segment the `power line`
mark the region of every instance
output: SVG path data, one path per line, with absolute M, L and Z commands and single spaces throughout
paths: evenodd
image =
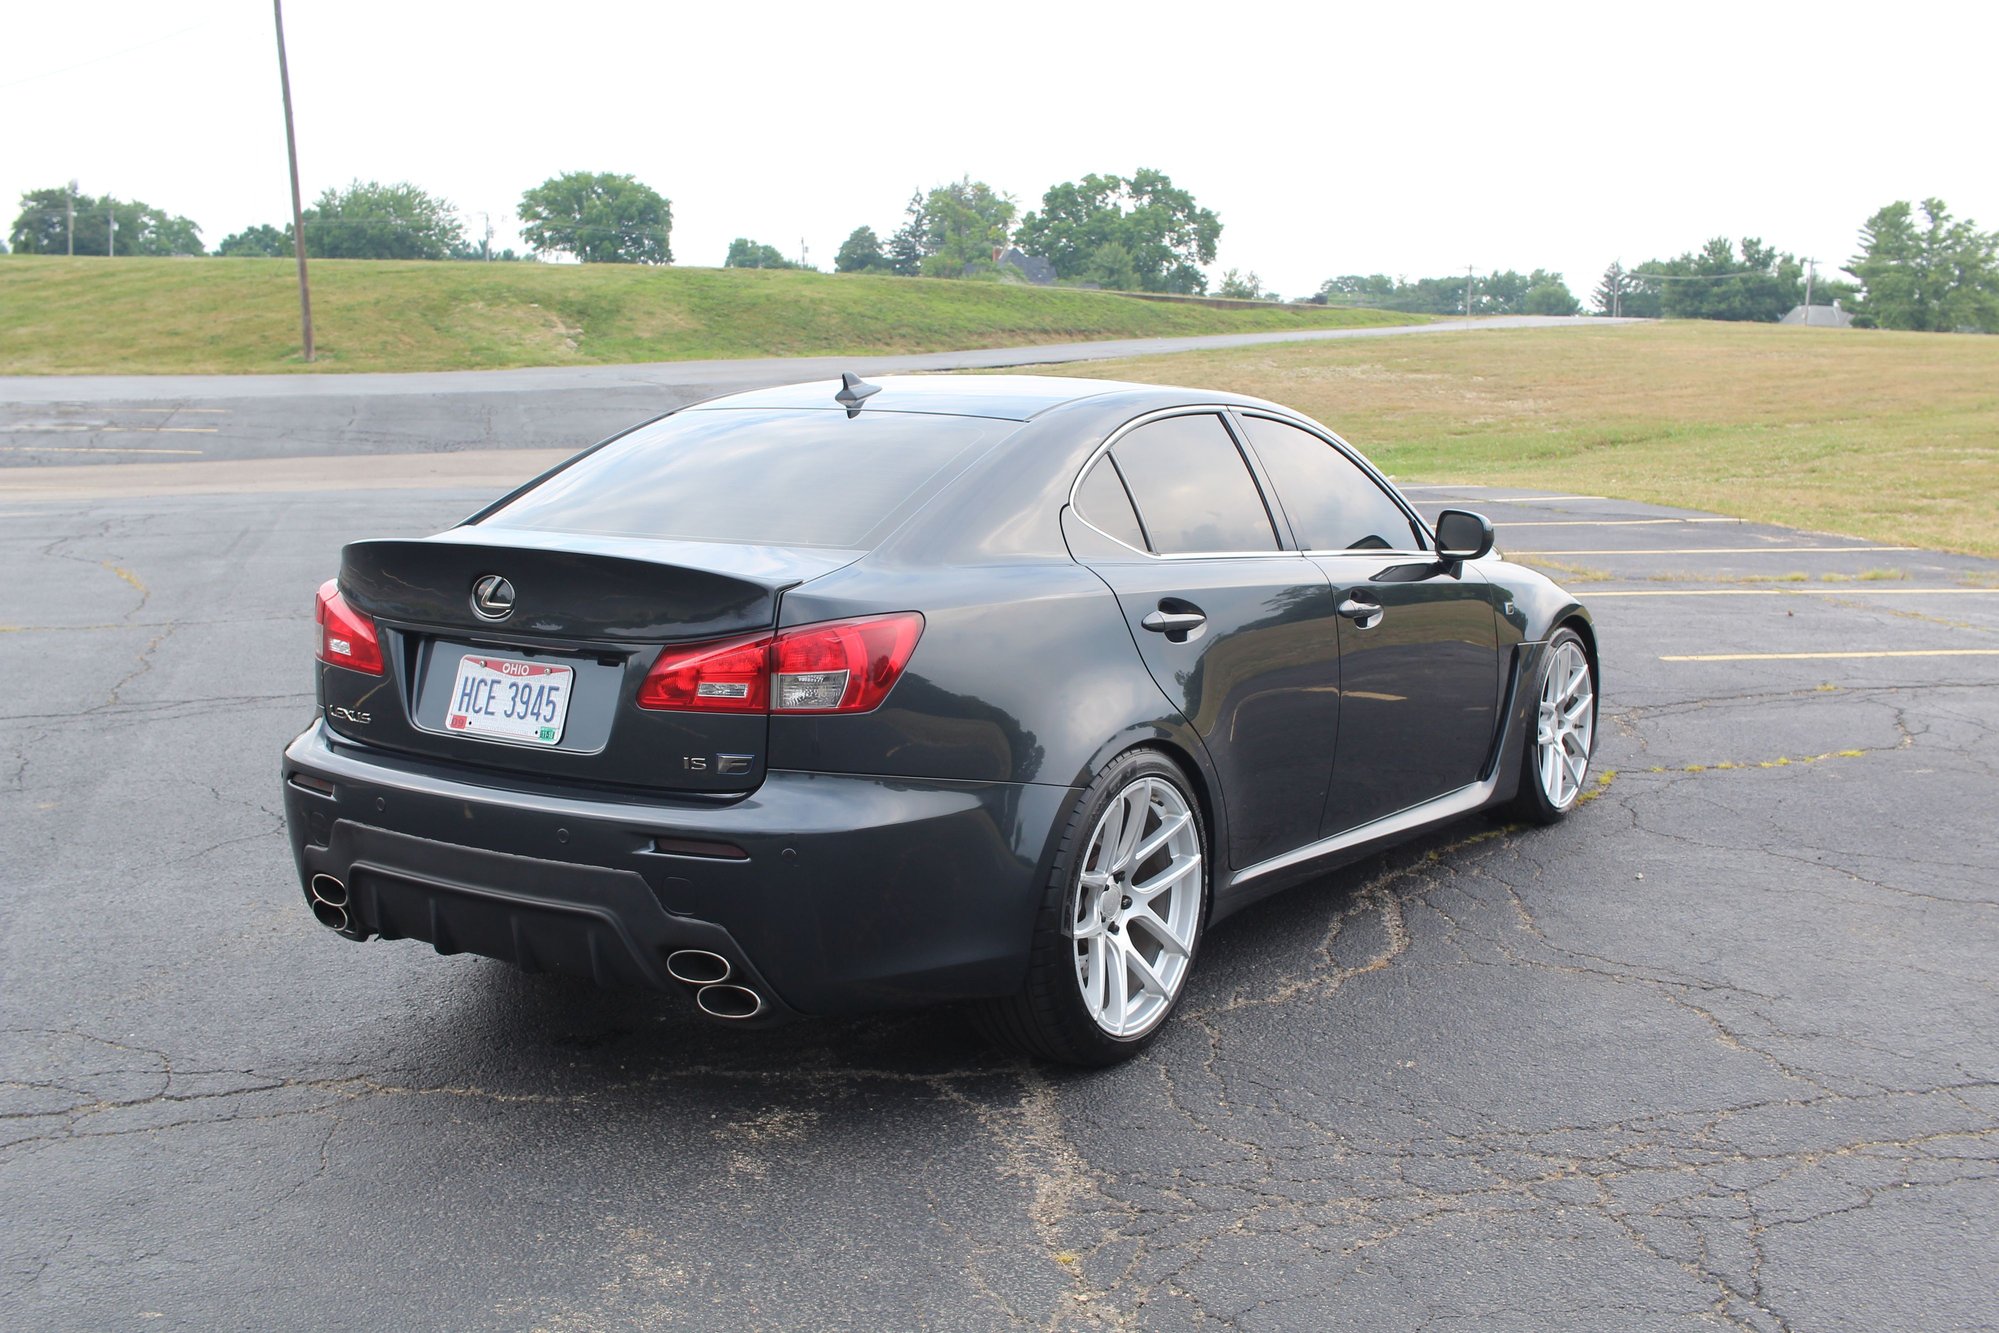
M 186 26 L 133 46 L 91 57 L 67 66 L 41 71 L 13 81 L 0 85 L 0 92 L 42 79 L 54 77 L 154 46 L 186 33 L 210 26 L 216 20 L 212 19 Z

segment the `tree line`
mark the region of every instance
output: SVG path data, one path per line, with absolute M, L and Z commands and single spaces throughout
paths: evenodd
M 1980 231 L 1973 221 L 1955 219 L 1942 199 L 1928 198 L 1918 206 L 1899 200 L 1874 212 L 1859 231 L 1859 252 L 1843 266 L 1854 282 L 1807 273 L 1807 263 L 1747 236 L 1738 243 L 1721 236 L 1673 259 L 1648 261 L 1631 269 L 1613 262 L 1592 295 L 1596 312 L 1641 317 L 1775 322 L 1800 304 L 1843 306 L 1858 326 L 1900 330 L 1999 332 L 1999 233 Z
M 1205 295 L 1223 223 L 1162 171 L 1141 167 L 1128 176 L 1092 174 L 1048 187 L 1038 207 L 1021 215 L 1016 200 L 970 175 L 912 194 L 887 241 L 870 224 L 855 227 L 835 254 L 834 271 L 937 278 L 1023 278 L 1005 258 L 1009 245 L 1044 263 L 1062 284 L 1185 295 Z M 1717 237 L 1676 257 L 1609 266 L 1591 297 L 1595 312 L 1639 317 L 1775 321 L 1799 304 L 1842 304 L 1860 325 L 1894 329 L 1999 331 L 1999 236 L 1952 216 L 1942 199 L 1892 203 L 1873 213 L 1859 232 L 1859 252 L 1843 266 L 1851 282 L 1807 271 L 1807 262 L 1753 238 Z M 523 193 L 516 211 L 531 256 L 492 250 L 490 218 L 474 238 L 450 201 L 408 182 L 356 181 L 323 191 L 302 214 L 306 252 L 317 258 L 510 260 L 545 255 L 591 262 L 671 264 L 672 202 L 630 174 L 573 172 L 551 177 Z M 206 252 L 196 223 L 137 200 L 84 195 L 71 186 L 25 192 L 7 242 L 21 254 L 201 255 Z M 1415 279 L 1354 273 L 1328 279 L 1304 301 L 1434 314 L 1576 314 L 1583 308 L 1561 275 L 1540 268 Z M 289 256 L 295 247 L 291 223 L 254 225 L 222 239 L 218 256 Z M 737 237 L 729 247 L 724 267 L 790 269 L 811 267 L 752 237 Z M 1279 300 L 1254 273 L 1229 269 L 1216 294 L 1237 299 Z

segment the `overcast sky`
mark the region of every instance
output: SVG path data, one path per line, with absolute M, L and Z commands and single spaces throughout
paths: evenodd
M 1993 104 L 1999 5 L 1979 4 L 1288 4 L 830 5 L 634 3 L 586 0 L 571 5 L 292 0 L 285 12 L 305 194 L 354 179 L 409 180 L 456 203 L 476 237 L 488 212 L 500 246 L 517 241 L 513 211 L 523 189 L 566 169 L 630 172 L 672 200 L 676 262 L 718 265 L 732 236 L 747 235 L 828 268 L 841 239 L 864 222 L 887 238 L 911 192 L 970 172 L 1032 209 L 1050 184 L 1090 173 L 1161 168 L 1224 221 L 1217 266 L 1252 269 L 1284 296 L 1306 295 L 1332 274 L 1382 272 L 1411 278 L 1476 268 L 1559 269 L 1584 299 L 1606 263 L 1677 254 L 1716 234 L 1748 235 L 1836 266 L 1854 254 L 1857 227 L 1884 202 L 1935 195 L 1988 228 L 1999 227 Z M 289 205 L 270 4 L 257 0 L 14 6 L 0 37 L 0 204 L 67 180 L 194 218 L 210 247 L 249 223 L 285 221 Z

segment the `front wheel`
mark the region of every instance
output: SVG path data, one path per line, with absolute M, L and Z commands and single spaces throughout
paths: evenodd
M 1158 750 L 1136 749 L 1115 759 L 1082 793 L 1057 853 L 1033 942 L 1027 983 L 1021 994 L 986 1007 L 983 1025 L 990 1035 L 1033 1056 L 1064 1063 L 1098 1066 L 1129 1059 L 1154 1040 L 1185 988 L 1207 913 L 1206 831 L 1182 770 Z
M 1596 708 L 1595 674 L 1580 636 L 1574 630 L 1562 629 L 1552 638 L 1543 659 L 1533 730 L 1527 736 L 1519 790 L 1510 813 L 1534 823 L 1551 824 L 1563 818 L 1580 800 L 1593 749 Z

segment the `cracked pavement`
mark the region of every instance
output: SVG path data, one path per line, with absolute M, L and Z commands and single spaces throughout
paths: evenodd
M 1470 503 L 1494 516 L 1502 544 L 1586 567 L 1606 657 L 1599 747 L 1588 805 L 1549 831 L 1468 819 L 1246 911 L 1210 935 L 1180 1015 L 1144 1059 L 1098 1074 L 1043 1070 L 989 1051 L 952 1010 L 744 1032 L 699 1023 L 683 996 L 607 991 L 404 943 L 347 944 L 304 910 L 280 829 L 277 753 L 310 716 L 309 598 L 348 537 L 434 531 L 482 498 L 448 491 L 240 495 L 11 504 L 0 510 L 0 829 L 0 1326 L 21 1327 L 829 1328 L 1989 1328 L 1999 1321 L 1999 888 L 1999 656 L 1666 661 L 1677 656 L 1999 648 L 1999 564 L 1737 524 L 1590 525 L 1695 516 L 1618 502 L 1424 486 L 1420 504 Z M 1723 554 L 1602 555 L 1665 546 Z

